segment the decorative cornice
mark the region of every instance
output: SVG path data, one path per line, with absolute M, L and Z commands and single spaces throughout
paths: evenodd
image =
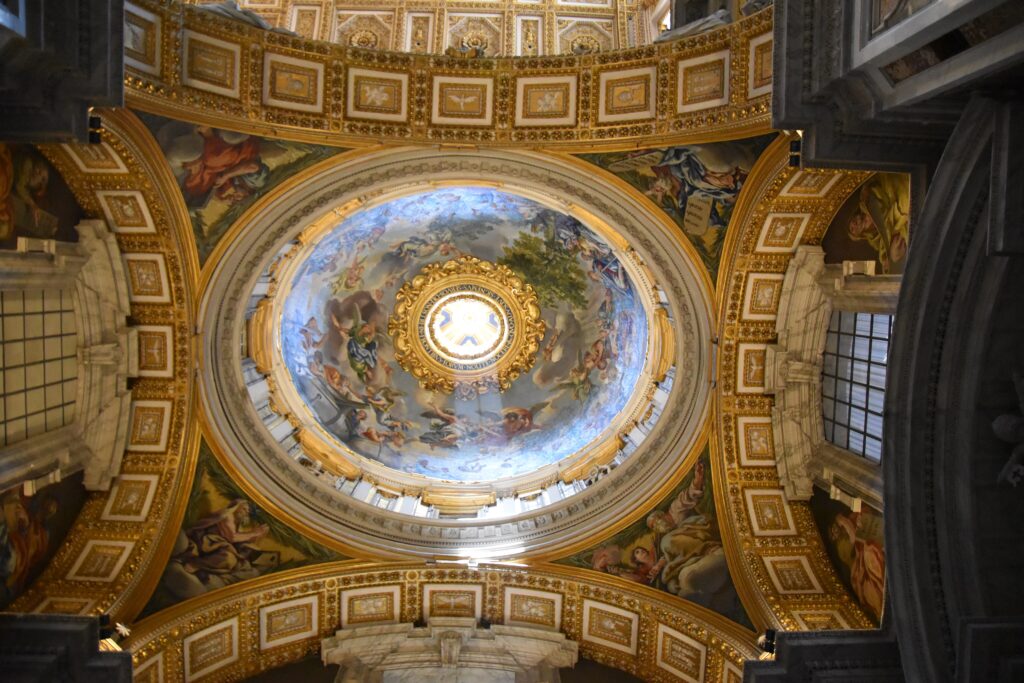
M 129 60 L 125 78 L 128 106 L 173 118 L 262 135 L 344 146 L 365 146 L 373 143 L 505 147 L 541 146 L 581 151 L 739 138 L 768 132 L 770 95 L 761 91 L 772 76 L 764 47 L 751 46 L 753 39 L 771 34 L 770 8 L 723 28 L 672 42 L 588 55 L 469 59 L 357 49 L 270 32 L 174 2 L 137 0 L 137 9 L 127 8 L 127 17 L 146 15 L 142 20 L 130 19 L 138 42 L 155 46 L 147 61 Z M 273 95 L 275 69 L 302 91 L 284 98 Z M 474 105 L 446 101 L 445 89 L 450 86 L 471 88 Z M 541 105 L 528 88 L 542 88 L 552 96 Z M 615 103 L 627 97 L 628 106 Z
M 419 0 L 411 5 L 401 0 L 306 0 L 300 4 L 242 0 L 239 5 L 275 28 L 289 30 L 304 38 L 373 49 L 437 55 L 454 52 L 468 59 L 479 56 L 529 56 L 572 54 L 574 46 L 590 46 L 603 51 L 650 42 L 646 31 L 639 24 L 655 21 L 643 4 L 632 0 L 578 0 L 570 3 L 563 0 L 464 0 L 456 6 L 447 5 L 446 0 Z M 183 0 L 189 4 L 201 5 L 203 0 Z
M 727 668 L 739 675 L 744 661 L 757 656 L 753 633 L 707 609 L 653 589 L 614 576 L 551 565 L 528 567 L 488 564 L 469 568 L 457 564 L 383 563 L 348 561 L 305 567 L 238 583 L 181 603 L 139 622 L 125 646 L 132 652 L 137 681 L 150 668 L 159 666 L 165 680 L 179 680 L 184 667 L 184 642 L 193 642 L 195 634 L 233 628 L 238 637 L 235 652 L 246 653 L 232 661 L 220 647 L 214 646 L 208 661 L 218 662 L 205 680 L 228 683 L 309 655 L 319 649 L 320 641 L 342 627 L 343 612 L 351 607 L 352 592 L 389 597 L 392 607 L 381 614 L 379 623 L 408 623 L 431 618 L 427 591 L 457 590 L 470 594 L 478 590 L 480 602 L 469 608 L 495 624 L 510 624 L 506 603 L 511 594 L 531 594 L 558 604 L 554 627 L 579 644 L 581 655 L 648 680 L 677 680 L 677 675 L 662 665 L 672 664 L 671 657 L 658 654 L 667 627 L 669 636 L 693 649 L 694 680 L 724 681 Z M 296 602 L 315 603 L 319 619 L 303 638 L 275 647 L 264 614 L 270 614 L 278 603 L 284 608 Z M 630 644 L 616 648 L 596 642 L 583 627 L 594 607 L 621 614 L 636 624 L 636 639 Z
M 89 217 L 106 218 L 122 254 L 139 253 L 163 262 L 167 278 L 158 298 L 163 303 L 131 301 L 130 318 L 138 328 L 140 376 L 132 386 L 133 410 L 143 406 L 149 411 L 146 428 L 141 421 L 129 424 L 128 447 L 122 459 L 121 471 L 108 492 L 93 494 L 54 559 L 34 585 L 11 606 L 14 611 L 112 615 L 115 620 L 127 621 L 140 611 L 158 581 L 179 529 L 190 487 L 200 434 L 193 418 L 194 300 L 199 271 L 191 225 L 174 178 L 147 130 L 129 111 L 102 111 L 105 128 L 101 145 L 47 146 L 40 148 L 62 175 Z M 118 496 L 131 488 L 130 504 Z M 153 354 L 145 359 L 146 348 Z

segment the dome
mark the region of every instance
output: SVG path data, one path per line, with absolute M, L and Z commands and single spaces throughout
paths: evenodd
M 650 293 L 641 291 L 630 271 L 636 269 L 601 236 L 574 217 L 526 197 L 487 187 L 454 186 L 410 194 L 366 207 L 337 222 L 289 258 L 278 296 L 277 350 L 300 405 L 289 405 L 305 424 L 313 423 L 331 447 L 402 472 L 451 481 L 492 481 L 526 474 L 593 448 L 613 436 L 647 368 Z
M 671 481 L 679 461 L 694 457 L 709 415 L 710 303 L 699 257 L 643 201 L 566 160 L 556 162 L 527 153 L 407 149 L 330 161 L 296 177 L 241 218 L 210 276 L 202 311 L 209 362 L 202 372 L 213 443 L 258 500 L 325 542 L 387 554 L 403 552 L 489 557 L 550 551 L 617 517 Z

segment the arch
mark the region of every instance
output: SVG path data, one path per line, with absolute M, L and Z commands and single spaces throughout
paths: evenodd
M 298 660 L 319 648 L 320 641 L 352 620 L 359 599 L 379 598 L 382 609 L 378 617 L 363 617 L 362 623 L 406 623 L 431 618 L 429 593 L 457 590 L 465 597 L 464 612 L 500 624 L 516 623 L 512 597 L 531 598 L 544 611 L 543 623 L 533 623 L 533 627 L 555 628 L 579 643 L 581 656 L 649 680 L 729 680 L 727 673 L 739 677 L 743 660 L 756 657 L 755 634 L 708 610 L 623 579 L 551 565 L 520 567 L 496 564 L 473 567 L 449 563 L 375 563 L 348 561 L 301 568 L 236 584 L 184 602 L 139 622 L 125 644 L 132 653 L 137 681 L 160 670 L 163 680 L 178 680 L 185 665 L 185 650 L 200 638 L 206 639 L 206 671 L 224 682 L 241 680 L 260 671 Z M 276 646 L 270 621 L 275 607 L 294 610 L 305 625 L 299 637 Z M 631 627 L 633 635 L 622 639 L 585 627 L 594 609 L 609 613 Z M 674 658 L 662 649 L 665 642 L 686 656 Z
M 191 416 L 194 401 L 192 376 L 195 293 L 199 272 L 191 224 L 169 168 L 163 163 L 155 142 L 134 115 L 124 110 L 103 110 L 103 146 L 51 145 L 43 148 L 90 217 L 106 219 L 102 193 L 117 193 L 144 206 L 150 219 L 144 231 L 122 231 L 114 218 L 108 221 L 122 253 L 143 252 L 161 260 L 167 275 L 167 290 L 162 293 L 162 303 L 132 302 L 130 317 L 139 328 L 140 377 L 133 386 L 133 410 L 138 411 L 138 401 L 146 401 L 154 424 L 166 425 L 166 438 L 142 447 L 144 425 L 136 419 L 129 424 L 129 441 L 119 473 L 109 491 L 92 493 L 58 554 L 37 581 L 10 608 L 17 611 L 109 615 L 127 622 L 140 611 L 160 576 L 183 515 L 198 448 L 199 433 Z M 141 358 L 148 343 L 161 360 L 148 363 Z
M 723 529 L 730 569 L 744 605 L 757 627 L 805 631 L 812 620 L 829 628 L 871 628 L 870 621 L 846 592 L 825 553 L 807 502 L 788 500 L 777 469 L 777 440 L 772 431 L 772 398 L 768 393 L 768 347 L 776 338 L 777 305 L 773 315 L 751 315 L 745 293 L 752 274 L 774 274 L 777 285 L 800 244 L 818 244 L 839 207 L 863 180 L 863 173 L 787 167 L 789 136 L 781 135 L 760 158 L 740 193 L 727 237 L 715 295 L 719 314 L 715 400 L 717 417 L 715 446 L 720 450 L 714 460 L 716 506 L 723 511 Z

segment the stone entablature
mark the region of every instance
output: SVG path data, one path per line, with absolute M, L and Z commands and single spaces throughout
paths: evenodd
M 492 625 L 487 628 L 479 627 L 474 617 L 433 617 L 424 628 L 408 623 L 389 625 L 372 625 L 340 630 L 332 637 L 322 640 L 321 657 L 325 665 L 336 664 L 342 666 L 336 679 L 340 683 L 371 683 L 381 680 L 432 683 L 514 683 L 519 680 L 558 682 L 560 668 L 573 667 L 578 660 L 578 645 L 559 632 L 519 626 Z

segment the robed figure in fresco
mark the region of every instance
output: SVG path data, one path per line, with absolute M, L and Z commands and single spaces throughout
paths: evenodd
M 748 623 L 730 578 L 723 544 L 714 510 L 707 460 L 703 458 L 696 462 L 691 479 L 682 484 L 664 500 L 647 517 L 621 531 L 591 553 L 585 552 L 568 559 L 567 564 L 586 567 L 657 588 L 722 613 L 741 623 Z
M 850 514 L 837 513 L 829 530 L 829 537 L 841 562 L 846 566 L 853 591 L 860 602 L 872 615 L 876 621 L 880 621 L 883 607 L 884 595 L 885 556 L 883 548 L 876 542 L 862 537 L 860 526 L 860 513 L 851 512 Z
M 220 131 L 204 126 L 197 126 L 196 133 L 203 139 L 202 150 L 197 158 L 181 163 L 186 174 L 182 182 L 183 191 L 190 203 L 205 204 L 211 193 L 219 199 L 234 202 L 254 194 L 266 184 L 269 174 L 269 168 L 261 159 L 260 139 L 252 136 Z
M 0 524 L 0 606 L 17 595 L 29 584 L 34 570 L 48 557 L 50 536 L 46 522 L 57 513 L 57 502 L 51 497 L 40 498 L 38 505 L 19 489 L 5 492 L 0 500 L 2 507 Z
M 198 521 L 185 532 L 188 542 L 186 549 L 172 559 L 179 561 L 187 572 L 194 575 L 205 585 L 212 575 L 237 580 L 259 575 L 259 565 L 277 564 L 273 553 L 266 554 L 254 545 L 269 533 L 267 524 L 252 524 L 250 502 L 237 498 L 227 506 Z
M 700 460 L 695 467 L 694 477 L 689 487 L 680 492 L 672 502 L 667 511 L 655 511 L 648 516 L 647 525 L 658 535 L 658 547 L 664 561 L 660 576 L 661 582 L 668 591 L 682 597 L 693 596 L 706 590 L 709 584 L 717 584 L 713 577 L 726 570 L 724 552 L 715 520 L 694 511 L 705 495 L 705 464 Z
M 40 205 L 46 197 L 50 179 L 50 166 L 37 154 L 28 152 L 21 146 L 15 151 L 8 145 L 0 143 L 0 242 L 12 239 L 17 235 L 44 239 L 54 237 L 58 230 L 58 218 L 44 209 Z
M 878 174 L 862 186 L 858 195 L 857 211 L 850 219 L 846 230 L 851 240 L 865 242 L 877 253 L 883 272 L 888 273 L 900 264 L 896 271 L 901 268 L 907 252 L 909 237 L 909 183 L 905 177 L 897 174 Z
M 738 166 L 724 171 L 715 171 L 708 168 L 702 160 L 697 150 L 690 147 L 674 147 L 666 150 L 661 160 L 651 168 L 657 178 L 647 194 L 663 200 L 671 196 L 671 202 L 680 215 L 685 215 L 690 195 L 700 194 L 717 201 L 709 217 L 711 225 L 725 228 L 728 218 L 721 205 L 731 205 L 747 176 L 747 172 Z

